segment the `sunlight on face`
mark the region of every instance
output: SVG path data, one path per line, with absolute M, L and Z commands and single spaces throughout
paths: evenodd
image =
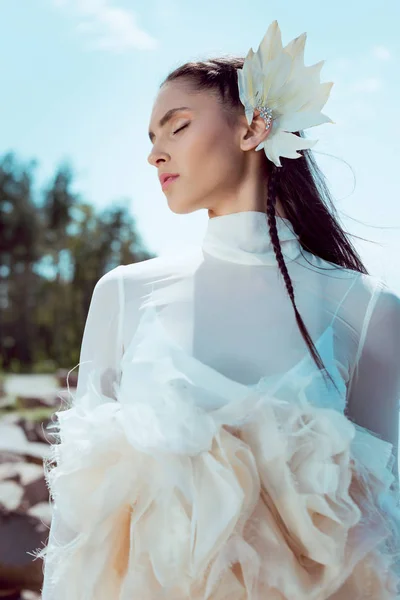
M 244 166 L 243 152 L 240 147 L 240 127 L 228 122 L 226 115 L 216 97 L 208 91 L 196 93 L 190 90 L 188 83 L 181 80 L 164 84 L 154 103 L 149 126 L 152 148 L 148 158 L 149 163 L 157 168 L 157 175 L 168 173 L 180 174 L 164 191 L 172 212 L 182 214 L 189 213 L 202 208 L 212 208 L 221 201 L 221 197 L 234 194 L 243 174 Z M 188 107 L 171 114 L 169 120 L 160 126 L 160 120 L 174 108 Z

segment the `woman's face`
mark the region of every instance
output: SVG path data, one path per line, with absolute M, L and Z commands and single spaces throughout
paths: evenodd
M 241 140 L 247 127 L 246 120 L 237 119 L 237 124 L 230 124 L 215 96 L 209 92 L 189 93 L 187 84 L 181 80 L 164 84 L 157 97 L 152 112 L 149 127 L 152 148 L 148 158 L 149 163 L 157 168 L 157 175 L 168 173 L 179 174 L 178 178 L 171 182 L 164 190 L 170 208 L 173 212 L 182 214 L 192 212 L 201 208 L 212 209 L 220 204 L 222 200 L 234 196 L 242 179 L 245 166 L 244 153 L 241 147 Z M 159 123 L 168 112 L 181 107 L 187 107 L 174 113 L 163 125 Z

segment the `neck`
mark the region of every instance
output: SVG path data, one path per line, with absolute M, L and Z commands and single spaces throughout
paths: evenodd
M 239 212 L 254 211 L 265 213 L 265 202 L 262 208 L 259 204 L 257 208 L 251 208 L 246 206 L 245 208 L 237 208 L 236 204 L 232 205 L 232 204 L 225 208 L 223 206 L 216 209 L 208 209 L 208 216 L 210 219 L 216 217 L 227 215 Z M 277 196 L 275 207 L 276 215 L 287 220 L 287 216 L 283 208 L 279 198 Z
M 268 185 L 269 179 L 268 168 L 264 160 L 266 156 L 258 156 L 262 153 L 254 153 L 257 155 L 252 157 L 248 164 L 244 166 L 243 171 L 239 173 L 240 179 L 240 183 L 235 182 L 234 188 L 226 187 L 223 194 L 218 196 L 218 201 L 212 207 L 208 207 L 208 214 L 209 218 L 242 212 L 251 211 L 265 212 L 266 208 L 266 201 L 268 194 Z M 275 207 L 276 215 L 287 219 L 287 217 L 279 197 L 277 194 Z

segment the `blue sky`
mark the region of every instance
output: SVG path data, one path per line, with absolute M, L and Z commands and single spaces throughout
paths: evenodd
M 12 149 L 23 159 L 38 158 L 37 180 L 39 185 L 45 183 L 62 160 L 68 159 L 76 170 L 75 190 L 100 207 L 125 199 L 150 250 L 162 254 L 175 251 L 182 244 L 200 243 L 208 217 L 206 210 L 186 215 L 176 215 L 170 211 L 153 168 L 146 162 L 150 147 L 147 132 L 152 105 L 160 83 L 170 70 L 188 60 L 219 54 L 235 53 L 245 55 L 251 46 L 255 51 L 270 22 L 277 18 L 281 29 L 284 45 L 304 31 L 308 33 L 305 56 L 306 65 L 325 60 L 321 81 L 334 81 L 335 85 L 324 111 L 336 122 L 315 128 L 312 137 L 320 140 L 313 151 L 331 186 L 348 231 L 372 241 L 355 243 L 370 271 L 381 276 L 400 294 L 400 203 L 398 177 L 400 158 L 400 131 L 398 110 L 400 91 L 400 43 L 398 33 L 400 6 L 399 0 L 322 2 L 314 0 L 247 1 L 205 0 L 201 2 L 177 0 L 154 0 L 147 2 L 127 0 L 0 0 L 0 59 L 2 82 L 0 98 L 0 154 Z

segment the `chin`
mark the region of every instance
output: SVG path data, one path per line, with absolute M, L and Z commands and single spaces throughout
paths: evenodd
M 189 204 L 186 200 L 186 202 L 178 202 L 171 199 L 167 199 L 168 201 L 168 205 L 171 211 L 176 214 L 189 214 L 197 210 L 202 207 L 200 207 L 193 205 Z

